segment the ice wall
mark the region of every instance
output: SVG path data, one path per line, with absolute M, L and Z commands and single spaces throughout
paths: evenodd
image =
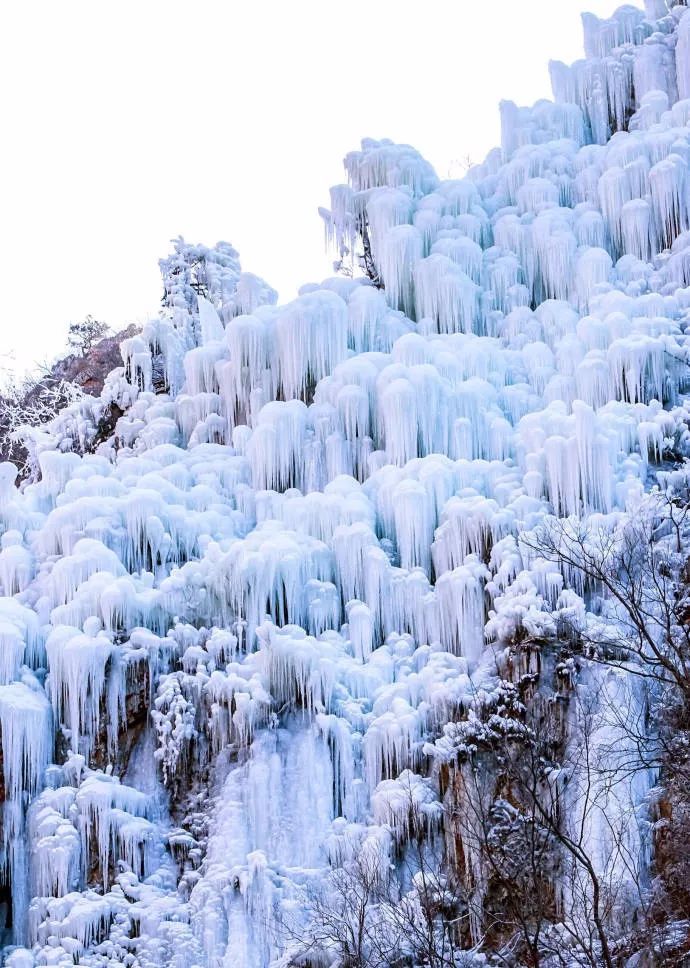
M 608 21 L 585 16 L 585 60 L 552 66 L 554 100 L 526 108 L 502 104 L 503 143 L 461 180 L 443 181 L 412 147 L 368 139 L 345 159 L 348 183 L 334 188 L 324 217 L 328 236 L 348 261 L 364 231 L 379 277 L 340 276 L 307 286 L 286 306 L 259 277 L 241 271 L 236 250 L 222 242 L 212 249 L 179 241 L 162 265 L 165 307 L 122 347 L 123 366 L 109 375 L 101 399 L 81 401 L 27 436 L 37 475 L 17 490 L 13 466 L 0 464 L 0 727 L 4 789 L 2 851 L 7 943 L 25 945 L 8 956 L 8 964 L 242 965 L 263 968 L 295 942 L 295 912 L 331 868 L 362 852 L 386 870 L 410 835 L 405 798 L 413 794 L 434 841 L 442 821 L 428 744 L 443 735 L 452 751 L 456 727 L 501 696 L 496 657 L 518 636 L 553 637 L 561 614 L 586 613 L 575 578 L 525 552 L 519 535 L 553 513 L 615 521 L 635 508 L 662 463 L 687 457 L 690 294 L 690 11 L 655 0 L 642 11 L 626 5 Z M 128 722 L 128 691 L 145 668 L 151 745 L 139 746 L 137 769 L 123 778 L 113 770 Z M 176 829 L 142 779 L 148 768 L 196 818 Z M 199 776 L 211 768 L 211 780 L 195 810 L 189 807 Z M 112 436 L 98 430 L 112 412 L 119 413 Z M 645 854 L 632 828 L 628 856 Z M 599 809 L 615 811 L 616 794 Z

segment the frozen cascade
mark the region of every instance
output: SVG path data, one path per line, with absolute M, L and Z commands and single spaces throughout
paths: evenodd
M 205 947 L 209 964 L 261 968 L 268 963 L 274 941 L 269 931 L 255 931 L 252 925 L 269 923 L 276 896 L 299 897 L 304 887 L 326 863 L 325 843 L 334 814 L 332 767 L 328 747 L 315 728 L 299 726 L 296 730 L 270 730 L 256 740 L 246 764 L 232 768 L 219 794 L 215 825 L 208 843 L 205 875 L 190 895 L 191 919 Z
M 554 102 L 501 106 L 502 144 L 462 179 L 442 180 L 411 146 L 367 139 L 344 159 L 348 183 L 331 189 L 331 210 L 321 209 L 327 235 L 351 273 L 307 285 L 285 306 L 263 279 L 243 271 L 232 245 L 192 245 L 179 238 L 162 261 L 163 310 L 121 345 L 122 366 L 110 372 L 101 396 L 67 407 L 50 424 L 25 431 L 34 474 L 18 487 L 16 467 L 0 463 L 0 771 L 3 793 L 0 901 L 8 964 L 265 968 L 286 963 L 298 936 L 308 936 L 310 902 L 356 857 L 367 857 L 378 876 L 404 878 L 412 839 L 421 834 L 434 857 L 452 837 L 441 796 L 450 790 L 467 811 L 482 808 L 493 777 L 472 794 L 467 783 L 473 753 L 541 708 L 567 750 L 579 750 L 589 710 L 594 717 L 593 752 L 602 757 L 614 742 L 621 761 L 633 754 L 617 731 L 625 715 L 645 715 L 645 691 L 587 661 L 553 671 L 553 651 L 564 622 L 598 623 L 608 606 L 571 566 L 558 567 L 530 549 L 528 537 L 554 514 L 574 529 L 580 520 L 610 533 L 634 515 L 666 464 L 690 456 L 689 342 L 690 300 L 690 15 L 684 4 L 648 0 L 643 11 L 627 5 L 605 20 L 585 15 L 585 59 L 551 66 Z M 651 848 L 645 809 L 651 774 L 597 788 L 589 815 L 577 814 L 584 775 L 575 770 L 567 785 L 556 770 L 544 795 L 563 799 L 569 823 L 585 829 L 622 930 L 634 915 L 631 883 L 645 880 Z M 457 841 L 457 862 L 474 884 L 467 946 L 483 937 L 487 875 L 471 843 Z M 357 275 L 355 249 L 365 229 L 376 274 Z M 576 886 L 564 876 L 551 887 L 562 906 Z

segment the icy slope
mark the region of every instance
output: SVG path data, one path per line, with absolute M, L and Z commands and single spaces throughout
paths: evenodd
M 85 400 L 28 437 L 39 471 L 36 481 L 16 491 L 12 465 L 0 465 L 0 720 L 4 789 L 2 840 L 6 943 L 20 945 L 7 964 L 229 966 L 262 968 L 298 943 L 308 896 L 327 871 L 358 853 L 384 869 L 399 858 L 409 835 L 408 796 L 418 805 L 440 864 L 442 812 L 435 783 L 438 752 L 451 759 L 468 734 L 463 723 L 506 698 L 497 657 L 518 634 L 554 637 L 561 612 L 585 614 L 573 576 L 528 553 L 518 538 L 548 515 L 596 515 L 612 524 L 637 505 L 660 463 L 688 453 L 688 321 L 690 317 L 690 12 L 653 0 L 644 12 L 625 6 L 609 21 L 585 18 L 585 61 L 552 67 L 555 103 L 502 107 L 503 145 L 460 181 L 441 181 L 414 148 L 369 140 L 345 159 L 349 183 L 332 189 L 326 232 L 345 258 L 364 234 L 383 289 L 364 277 L 329 279 L 282 307 L 264 281 L 241 271 L 236 251 L 224 243 L 213 249 L 179 243 L 161 266 L 166 303 L 159 317 L 122 344 L 123 368 L 113 371 L 99 400 Z M 172 797 L 171 816 L 150 776 L 156 768 Z M 631 821 L 630 850 L 643 866 L 646 849 Z M 99 431 L 115 404 L 123 413 L 107 440 Z M 481 912 L 474 911 L 473 942 L 482 936 Z M 635 693 L 615 700 L 627 706 L 644 700 Z M 605 809 L 617 810 L 615 785 Z

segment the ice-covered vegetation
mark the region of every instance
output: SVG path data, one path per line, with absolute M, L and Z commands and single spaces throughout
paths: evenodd
M 630 957 L 675 958 L 684 939 L 675 890 L 690 862 L 661 877 L 685 814 L 669 805 L 686 781 L 668 759 L 688 757 L 677 726 L 690 705 L 686 586 L 690 437 L 690 13 L 685 4 L 647 0 L 644 11 L 625 5 L 608 21 L 585 15 L 585 60 L 551 66 L 554 99 L 528 108 L 502 103 L 502 145 L 460 180 L 442 180 L 412 147 L 369 139 L 344 159 L 348 183 L 334 187 L 323 222 L 345 273 L 307 286 L 286 306 L 263 280 L 241 269 L 237 252 L 225 242 L 211 248 L 179 240 L 160 264 L 165 295 L 160 315 L 121 343 L 122 366 L 112 371 L 99 398 L 82 394 L 47 423 L 21 429 L 30 475 L 20 483 L 13 463 L 0 463 L 0 596 L 1 906 L 6 964 L 117 966 L 421 966 L 623 964 Z

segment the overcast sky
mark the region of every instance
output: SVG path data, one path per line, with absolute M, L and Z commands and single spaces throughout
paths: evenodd
M 498 101 L 506 97 L 524 105 L 550 95 L 548 59 L 571 61 L 582 55 L 581 8 L 608 17 L 619 4 L 610 0 L 184 0 L 22 0 L 4 6 L 0 19 L 1 134 L 0 169 L 2 304 L 0 354 L 13 353 L 16 366 L 52 357 L 64 347 L 68 324 L 90 313 L 118 329 L 155 312 L 160 292 L 157 263 L 175 235 L 210 244 L 224 238 L 240 251 L 243 267 L 265 277 L 287 301 L 302 283 L 323 278 L 329 270 L 317 205 L 327 204 L 329 185 L 343 180 L 342 157 L 366 136 L 413 143 L 445 177 L 460 157 L 480 160 L 499 139 Z

